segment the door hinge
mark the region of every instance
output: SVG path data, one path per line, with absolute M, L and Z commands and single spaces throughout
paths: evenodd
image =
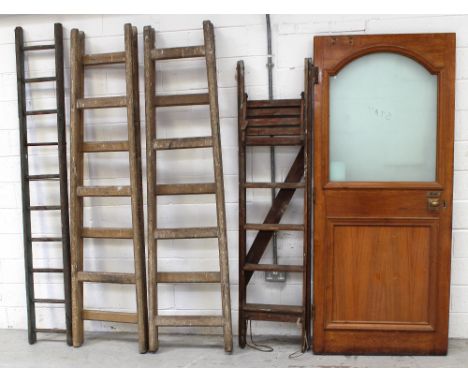
M 320 69 L 316 66 L 313 66 L 313 76 L 314 80 L 313 84 L 315 85 L 319 84 L 320 80 L 321 73 Z
M 312 304 L 311 309 L 311 319 L 314 320 L 315 318 L 315 306 L 316 305 Z

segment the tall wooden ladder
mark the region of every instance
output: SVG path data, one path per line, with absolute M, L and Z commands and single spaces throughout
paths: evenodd
M 83 343 L 84 320 L 108 321 L 113 322 L 138 324 L 139 350 L 142 354 L 147 351 L 147 313 L 143 211 L 139 106 L 137 30 L 129 24 L 125 24 L 124 29 L 125 51 L 100 54 L 85 54 L 84 33 L 74 28 L 71 32 L 71 157 L 70 165 L 71 177 L 71 234 L 73 325 L 73 345 L 77 347 Z M 101 272 L 87 271 L 83 270 L 83 238 L 108 239 L 133 239 L 134 273 Z M 84 153 L 129 152 L 130 186 L 84 186 Z M 131 197 L 132 228 L 92 228 L 83 226 L 83 200 L 87 197 Z M 84 309 L 83 282 L 96 283 L 133 284 L 136 288 L 137 313 L 117 312 Z M 84 127 L 83 112 L 87 109 L 101 109 L 104 108 L 126 108 L 127 118 L 128 141 L 84 141 Z M 90 65 L 124 64 L 126 76 L 126 95 L 113 97 L 84 98 L 84 69 Z
M 214 32 L 212 22 L 203 21 L 204 45 L 163 49 L 155 49 L 155 30 L 148 26 L 144 28 L 145 89 L 146 109 L 148 221 L 148 267 L 149 289 L 149 351 L 155 351 L 159 348 L 158 327 L 182 327 L 186 326 L 211 327 L 222 327 L 224 334 L 224 347 L 227 352 L 232 351 L 232 332 L 227 243 L 222 160 L 219 119 Z M 222 316 L 171 315 L 159 315 L 157 299 L 157 287 L 158 283 L 219 283 L 221 288 Z M 157 240 L 192 239 L 203 239 L 206 238 L 218 238 L 220 272 L 157 272 Z M 159 228 L 157 224 L 156 197 L 164 195 L 187 195 L 190 194 L 214 194 L 216 198 L 217 226 L 211 227 L 171 228 Z M 213 153 L 214 175 L 214 183 L 168 184 L 157 184 L 156 173 L 156 154 L 158 150 L 183 150 L 211 148 Z M 155 62 L 162 60 L 191 58 L 204 57 L 206 61 L 208 84 L 208 92 L 201 94 L 169 95 L 162 96 L 156 95 L 156 77 Z M 190 106 L 192 105 L 209 105 L 211 126 L 211 136 L 190 138 L 160 139 L 156 137 L 156 108 L 176 106 Z
M 305 59 L 305 90 L 301 98 L 276 100 L 249 100 L 245 90 L 244 62 L 240 60 L 237 65 L 238 99 L 239 177 L 239 345 L 243 348 L 246 344 L 247 322 L 251 320 L 301 323 L 302 348 L 303 352 L 310 346 L 311 268 L 310 242 L 311 236 L 311 183 L 312 159 L 311 150 L 312 144 L 311 127 L 312 89 L 317 73 L 310 59 Z M 247 287 L 255 271 L 266 272 L 293 272 L 302 274 L 302 305 L 279 305 L 252 303 L 247 302 Z M 247 182 L 246 167 L 246 148 L 251 146 L 299 146 L 299 151 L 284 181 L 280 182 Z M 303 233 L 302 265 L 260 264 L 263 255 L 274 233 L 280 231 L 299 231 Z M 252 224 L 247 222 L 247 189 L 273 189 L 279 189 L 271 206 L 262 224 Z M 287 209 L 296 189 L 304 189 L 303 212 L 303 224 L 280 224 L 281 219 Z M 251 247 L 247 249 L 247 231 L 257 231 Z
M 66 333 L 67 344 L 71 345 L 72 334 L 71 315 L 69 225 L 67 179 L 65 117 L 64 85 L 63 42 L 62 25 L 57 22 L 54 26 L 54 43 L 43 45 L 24 45 L 23 30 L 20 26 L 15 29 L 18 106 L 20 146 L 22 197 L 24 258 L 25 264 L 25 281 L 27 297 L 28 339 L 30 344 L 36 343 L 38 333 Z M 54 147 L 58 148 L 58 174 L 44 174 L 30 175 L 29 171 L 28 150 L 33 147 Z M 26 86 L 35 83 L 43 83 L 45 82 L 55 83 L 56 105 L 55 109 L 35 110 L 27 110 L 26 103 Z M 57 123 L 57 141 L 49 142 L 28 142 L 28 118 L 48 114 L 55 114 Z M 54 237 L 46 236 L 39 237 L 31 235 L 31 212 L 48 212 L 50 211 L 61 211 L 61 236 Z M 60 242 L 62 247 L 62 259 L 63 263 L 61 268 L 38 268 L 34 266 L 33 253 L 33 242 Z M 46 77 L 25 78 L 25 54 L 48 51 L 55 56 L 55 75 Z M 45 274 L 50 273 L 63 274 L 64 298 L 36 298 L 34 289 L 35 275 L 40 273 Z M 65 315 L 65 329 L 55 328 L 36 328 L 36 304 L 55 304 L 64 305 Z M 31 205 L 30 190 L 31 181 L 38 182 L 44 182 L 53 181 L 58 183 L 60 190 L 60 205 Z M 29 60 L 34 59 L 30 55 Z

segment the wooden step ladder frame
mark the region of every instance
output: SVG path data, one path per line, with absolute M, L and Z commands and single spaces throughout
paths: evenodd
M 213 24 L 209 21 L 203 21 L 204 45 L 198 46 L 162 49 L 155 49 L 155 31 L 151 26 L 144 27 L 145 95 L 147 158 L 148 234 L 149 334 L 149 350 L 155 352 L 159 349 L 158 326 L 218 326 L 223 328 L 225 352 L 232 352 L 232 330 L 229 273 L 224 196 L 224 188 L 217 87 L 215 45 Z M 222 316 L 163 316 L 158 314 L 157 293 L 157 284 L 162 282 L 167 283 L 221 283 Z M 220 268 L 220 272 L 157 272 L 157 240 L 164 239 L 205 238 L 218 238 Z M 208 148 L 212 147 L 213 153 L 215 184 L 157 185 L 156 176 L 156 154 L 158 150 Z M 216 194 L 217 227 L 165 229 L 157 229 L 156 199 L 157 195 Z M 191 58 L 193 57 L 205 57 L 206 61 L 208 84 L 208 93 L 170 96 L 156 96 L 156 71 L 155 66 L 157 60 Z M 205 137 L 166 139 L 156 139 L 156 107 L 163 107 L 208 104 L 210 109 L 211 136 Z
M 147 351 L 147 313 L 143 207 L 140 127 L 139 110 L 138 55 L 137 28 L 125 23 L 124 30 L 125 51 L 90 55 L 85 54 L 84 33 L 74 28 L 71 32 L 71 156 L 70 164 L 71 180 L 71 237 L 72 271 L 73 333 L 73 344 L 76 348 L 84 342 L 84 320 L 90 320 L 132 323 L 138 324 L 139 350 L 141 354 Z M 99 238 L 132 239 L 134 256 L 135 273 L 83 272 L 83 238 Z M 83 186 L 84 161 L 84 152 L 112 152 L 115 151 L 129 151 L 130 186 Z M 132 228 L 83 228 L 83 198 L 96 196 L 109 197 L 126 196 L 131 198 Z M 135 284 L 136 290 L 137 313 L 113 312 L 83 309 L 83 282 L 129 284 Z M 86 109 L 126 107 L 127 111 L 128 142 L 84 142 L 83 110 Z M 126 77 L 126 96 L 115 97 L 84 98 L 84 70 L 87 65 L 125 64 Z
M 15 30 L 15 36 L 18 106 L 20 147 L 22 199 L 23 223 L 23 237 L 25 268 L 25 276 L 28 330 L 28 342 L 33 345 L 37 340 L 37 333 L 65 333 L 67 344 L 72 345 L 71 290 L 69 222 L 66 147 L 65 118 L 64 76 L 63 45 L 63 31 L 61 23 L 54 23 L 54 44 L 44 45 L 24 45 L 23 29 L 19 26 Z M 28 147 L 37 147 L 40 146 L 57 146 L 58 152 L 59 174 L 29 175 Z M 55 82 L 56 88 L 56 109 L 28 111 L 26 107 L 26 83 Z M 27 127 L 27 116 L 57 114 L 57 142 L 42 142 L 32 143 L 28 142 Z M 26 51 L 54 50 L 55 63 L 55 76 L 48 77 L 26 78 L 24 61 Z M 60 209 L 61 215 L 61 237 L 32 237 L 31 226 L 31 211 L 51 211 Z M 33 268 L 32 242 L 40 242 L 61 242 L 63 268 Z M 64 299 L 36 299 L 34 291 L 34 273 L 63 273 Z M 29 181 L 58 181 L 60 190 L 60 205 L 52 206 L 31 206 Z M 64 304 L 65 312 L 65 329 L 37 328 L 36 323 L 35 307 L 36 303 L 59 304 Z
M 311 153 L 312 143 L 312 114 L 313 85 L 316 81 L 317 72 L 310 59 L 305 59 L 305 90 L 300 99 L 286 100 L 270 100 L 248 101 L 248 96 L 245 90 L 245 77 L 243 60 L 237 63 L 238 102 L 239 181 L 239 344 L 242 349 L 246 346 L 247 320 L 290 322 L 301 320 L 302 352 L 310 348 L 311 340 L 311 226 L 312 200 L 312 157 Z M 259 304 L 247 303 L 247 287 L 254 271 L 269 271 L 298 272 L 303 273 L 302 306 Z M 300 149 L 289 171 L 284 182 L 262 182 L 254 183 L 246 181 L 246 146 L 272 146 L 299 146 Z M 263 264 L 259 263 L 274 233 L 281 230 L 290 231 L 303 231 L 303 259 L 302 266 Z M 248 188 L 278 188 L 279 190 L 262 224 L 248 224 L 246 220 L 246 192 Z M 290 224 L 279 224 L 295 192 L 299 188 L 304 188 L 304 221 L 302 225 Z M 259 231 L 247 252 L 246 231 L 253 230 Z M 300 107 L 300 130 L 295 127 L 298 121 L 287 114 Z M 257 119 L 249 119 L 249 103 L 254 107 L 264 108 L 257 111 Z M 262 119 L 263 110 L 265 115 Z

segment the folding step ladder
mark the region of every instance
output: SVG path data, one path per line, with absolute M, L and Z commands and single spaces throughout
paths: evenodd
M 71 154 L 70 168 L 71 176 L 71 238 L 72 272 L 73 328 L 73 346 L 80 346 L 83 341 L 84 320 L 91 320 L 138 324 L 139 350 L 142 354 L 147 351 L 147 313 L 142 186 L 139 105 L 138 70 L 137 30 L 129 24 L 125 24 L 124 28 L 125 51 L 101 54 L 85 54 L 84 33 L 74 28 L 71 32 Z M 133 252 L 135 269 L 135 273 L 99 272 L 87 271 L 83 270 L 83 238 L 108 239 L 133 239 Z M 130 186 L 84 186 L 84 154 L 97 152 L 129 152 Z M 131 197 L 132 228 L 92 228 L 83 226 L 83 201 L 84 197 Z M 83 282 L 97 283 L 131 284 L 136 286 L 137 313 L 133 313 L 92 310 L 84 310 Z M 85 109 L 101 109 L 104 108 L 127 108 L 128 141 L 84 141 L 84 127 L 83 114 Z M 125 64 L 126 82 L 126 96 L 90 98 L 84 98 L 84 70 L 88 65 Z
M 54 43 L 47 45 L 24 45 L 23 30 L 20 26 L 15 29 L 18 105 L 19 124 L 23 221 L 23 234 L 25 269 L 25 281 L 27 297 L 28 337 L 29 343 L 34 344 L 37 339 L 37 333 L 65 333 L 69 346 L 72 339 L 70 282 L 70 252 L 67 177 L 65 121 L 63 48 L 62 25 L 57 22 L 54 26 Z M 59 174 L 47 174 L 29 175 L 28 151 L 29 147 L 54 147 L 58 149 Z M 27 110 L 26 103 L 26 85 L 45 82 L 55 82 L 56 108 L 44 110 Z M 55 114 L 57 121 L 57 142 L 28 142 L 28 116 Z M 61 242 L 63 268 L 35 268 L 33 258 L 32 242 Z M 52 51 L 55 59 L 55 76 L 46 77 L 26 78 L 25 71 L 25 55 L 30 52 L 37 52 L 40 51 Z M 31 213 L 49 212 L 47 211 L 61 211 L 61 236 L 53 237 L 33 237 L 31 230 Z M 64 299 L 51 298 L 36 298 L 34 290 L 34 275 L 40 273 L 63 273 Z M 36 304 L 59 304 L 65 306 L 65 329 L 53 328 L 36 328 Z M 30 191 L 30 181 L 40 182 L 49 181 L 58 182 L 60 190 L 60 205 L 43 205 L 31 206 Z
M 237 65 L 238 99 L 239 177 L 239 345 L 243 348 L 246 344 L 247 321 L 251 320 L 301 323 L 302 333 L 302 350 L 304 351 L 310 346 L 310 318 L 311 260 L 310 256 L 311 222 L 311 182 L 312 176 L 311 131 L 312 89 L 317 74 L 309 59 L 305 59 L 305 91 L 300 99 L 269 100 L 249 100 L 245 90 L 244 63 L 240 60 Z M 280 305 L 247 303 L 247 287 L 255 271 L 268 272 L 294 272 L 302 274 L 302 305 Z M 246 182 L 246 148 L 251 146 L 298 146 L 300 149 L 286 177 L 284 182 Z M 302 265 L 260 264 L 261 259 L 274 233 L 280 231 L 303 231 L 303 258 Z M 262 224 L 252 224 L 247 222 L 246 213 L 246 189 L 273 189 L 279 189 Z M 303 224 L 281 224 L 280 222 L 295 192 L 299 188 L 304 189 L 304 216 Z M 247 251 L 247 231 L 258 231 L 251 246 Z
M 212 22 L 203 21 L 204 45 L 164 49 L 155 49 L 155 30 L 147 25 L 144 30 L 144 37 L 146 120 L 148 209 L 148 267 L 149 289 L 149 351 L 155 351 L 159 348 L 158 335 L 158 327 L 179 327 L 188 326 L 211 327 L 222 327 L 224 332 L 224 347 L 227 352 L 232 351 L 232 332 L 228 261 L 224 196 L 222 156 L 221 150 L 217 86 L 214 32 Z M 221 287 L 222 309 L 222 316 L 174 316 L 160 315 L 157 302 L 157 287 L 158 283 L 219 283 Z M 220 272 L 157 272 L 157 240 L 192 239 L 202 239 L 205 238 L 218 238 Z M 169 184 L 157 184 L 156 173 L 156 151 L 164 150 L 201 149 L 199 148 L 211 148 L 213 152 L 214 175 L 215 183 Z M 156 197 L 164 195 L 187 195 L 190 194 L 214 194 L 216 198 L 217 226 L 211 227 L 176 228 L 158 228 L 156 210 Z M 208 84 L 208 92 L 201 94 L 171 95 L 162 96 L 156 95 L 156 78 L 155 62 L 162 60 L 191 58 L 204 57 L 206 61 Z M 156 137 L 156 109 L 161 107 L 182 106 L 210 105 L 211 136 L 190 138 L 160 139 Z

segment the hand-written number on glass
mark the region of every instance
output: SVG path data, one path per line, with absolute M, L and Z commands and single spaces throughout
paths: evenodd
M 381 118 L 387 120 L 391 120 L 392 116 L 392 113 L 375 107 L 371 106 L 368 107 L 370 113 L 374 115 L 379 118 Z

